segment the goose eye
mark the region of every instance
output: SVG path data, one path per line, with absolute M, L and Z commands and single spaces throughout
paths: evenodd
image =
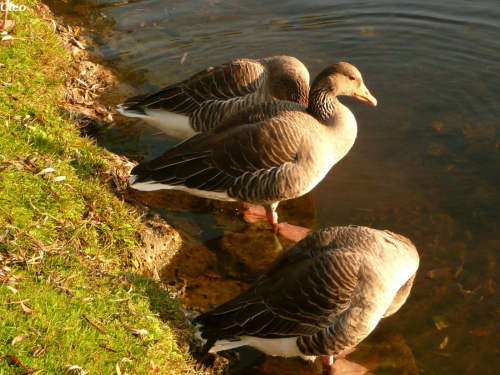
M 356 77 L 353 75 L 352 75 L 348 77 L 350 78 L 348 79 L 352 80 L 356 80 Z

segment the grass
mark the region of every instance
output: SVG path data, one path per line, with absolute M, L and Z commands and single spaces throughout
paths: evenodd
M 57 373 L 128 374 L 178 374 L 194 373 L 192 359 L 180 347 L 186 346 L 186 330 L 175 301 L 154 281 L 137 273 L 131 253 L 134 248 L 140 245 L 138 233 L 141 222 L 134 209 L 117 198 L 102 178 L 109 175 L 108 153 L 80 134 L 71 120 L 62 118 L 60 108 L 63 98 L 63 88 L 71 57 L 59 44 L 52 24 L 36 11 L 37 1 L 27 0 L 27 11 L 8 13 L 17 22 L 12 41 L 1 42 L 0 51 L 0 317 L 0 374 L 53 374 Z

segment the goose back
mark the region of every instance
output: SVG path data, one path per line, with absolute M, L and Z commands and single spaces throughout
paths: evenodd
M 166 133 L 183 139 L 199 132 L 206 132 L 217 126 L 226 118 L 241 110 L 253 105 L 273 100 L 283 100 L 295 102 L 304 105 L 308 105 L 309 83 L 309 73 L 303 64 L 297 59 L 287 56 L 275 56 L 260 60 L 240 59 L 206 69 L 181 82 L 170 85 L 154 93 L 135 97 L 118 106 L 118 110 L 126 116 L 142 118 Z

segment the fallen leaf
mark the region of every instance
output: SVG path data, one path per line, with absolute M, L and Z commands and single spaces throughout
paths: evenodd
M 44 169 L 38 173 L 36 174 L 39 175 L 43 175 L 49 173 L 55 172 L 55 169 L 49 167 Z
M 441 343 L 439 347 L 440 350 L 444 350 L 446 347 L 448 343 L 448 339 L 449 341 L 448 337 L 445 337 Z
M 34 313 L 35 311 L 30 308 L 21 301 L 20 304 L 22 309 L 25 313 L 30 314 Z
M 53 182 L 57 182 L 65 180 L 67 178 L 64 176 L 56 176 L 58 177 L 54 177 L 52 180 Z
M 7 288 L 13 292 L 15 294 L 18 292 L 16 288 L 15 290 L 15 288 L 11 286 L 7 286 Z
M 80 375 L 84 375 L 86 374 L 85 370 L 81 367 L 77 365 L 73 365 L 69 364 L 64 366 L 65 368 L 65 372 L 75 371 L 75 370 L 80 372 Z
M 180 64 L 182 65 L 185 61 L 187 56 L 187 52 L 185 52 L 185 53 L 181 59 Z
M 74 38 L 72 38 L 71 40 L 70 38 L 70 43 L 74 45 L 83 50 L 85 50 L 85 48 L 79 41 Z
M 124 325 L 123 325 L 126 330 L 131 333 L 137 335 L 143 335 L 148 334 L 148 331 L 144 329 L 140 329 L 131 327 Z
M 12 339 L 11 345 L 15 345 L 17 343 L 22 341 L 28 337 L 30 336 L 28 335 L 19 335 L 21 336 L 16 336 L 16 337 Z
M 3 358 L 7 358 L 14 364 L 16 364 L 26 369 L 27 369 L 27 367 L 23 365 L 19 359 L 13 355 L 1 355 L 0 357 Z
M 73 292 L 70 290 L 62 286 L 59 286 L 58 289 L 70 296 L 73 297 L 75 296 L 74 292 Z
M 141 336 L 142 335 L 148 334 L 148 331 L 144 329 L 140 329 L 131 327 L 124 324 L 121 320 L 121 318 L 118 318 L 123 327 L 129 332 L 133 334 Z

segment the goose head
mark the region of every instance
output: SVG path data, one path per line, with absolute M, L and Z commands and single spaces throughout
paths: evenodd
M 315 79 L 311 87 L 311 97 L 313 92 L 319 92 L 326 93 L 330 96 L 338 96 L 343 95 L 348 96 L 352 96 L 359 100 L 366 102 L 374 106 L 377 106 L 377 101 L 370 93 L 363 81 L 361 74 L 357 68 L 350 64 L 345 62 L 340 62 L 332 65 L 323 70 Z
M 268 70 L 269 71 L 270 93 L 276 100 L 282 100 L 295 102 L 307 106 L 309 98 L 309 86 L 310 76 L 308 71 L 304 64 L 294 57 L 286 56 L 277 56 L 267 60 Z
M 335 110 L 335 103 L 337 103 L 337 96 L 351 96 L 375 106 L 377 105 L 377 100 L 371 94 L 365 85 L 361 74 L 355 66 L 345 62 L 339 62 L 328 67 L 318 74 L 311 86 L 308 110 L 312 114 L 322 122 L 325 123 Z

